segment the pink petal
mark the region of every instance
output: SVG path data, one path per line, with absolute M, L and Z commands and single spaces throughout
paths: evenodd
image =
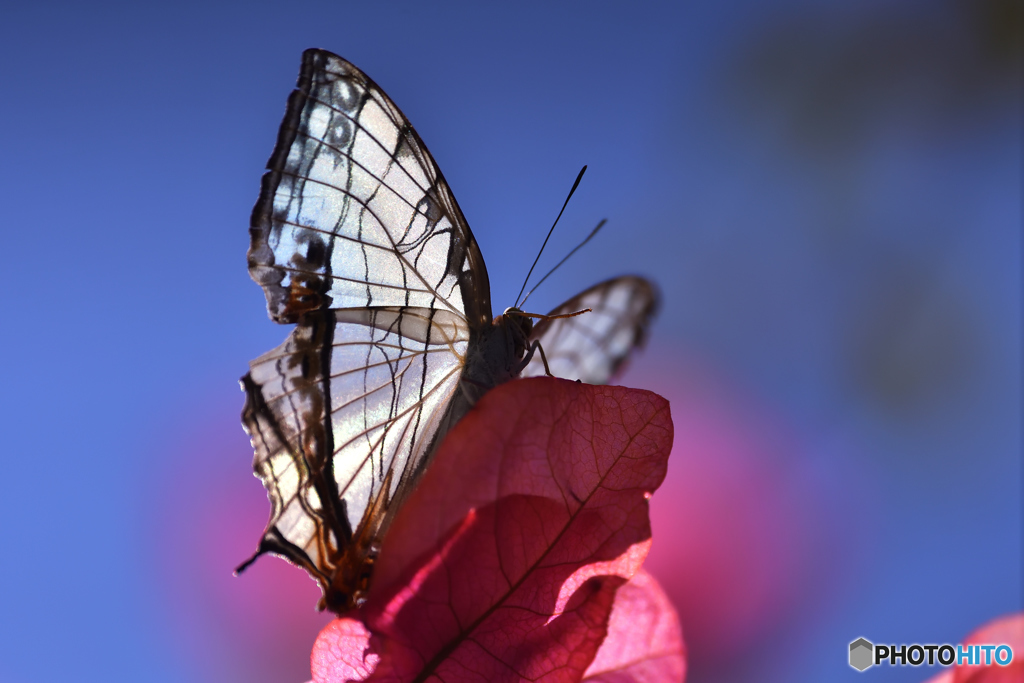
M 953 679 L 954 683 L 1021 683 L 1024 679 L 1024 612 L 1001 617 L 987 623 L 970 634 L 964 641 L 964 645 L 977 644 L 1008 644 L 1013 652 L 1013 660 L 1008 666 L 1000 666 L 996 664 L 969 666 L 956 666 Z
M 1013 652 L 1013 659 L 1006 667 L 994 663 L 987 665 L 956 665 L 929 679 L 926 683 L 1021 683 L 1024 679 L 1024 612 L 999 617 L 987 623 L 973 632 L 963 641 L 964 645 L 982 644 L 1009 645 Z
M 585 673 L 584 680 L 590 683 L 658 683 L 680 682 L 684 680 L 686 669 L 686 651 L 678 618 L 669 598 L 651 575 L 642 570 L 618 590 L 608 627 L 608 634 L 595 659 Z
M 372 673 L 379 658 L 375 654 L 367 653 L 370 634 L 360 621 L 349 618 L 340 618 L 332 621 L 321 631 L 315 643 L 311 656 L 311 666 L 313 674 L 313 683 L 321 683 L 332 681 L 364 680 Z
M 347 626 L 343 643 L 327 628 L 316 648 L 326 656 L 313 659 L 315 681 L 331 681 L 337 659 L 343 676 L 363 680 L 370 654 L 380 656 L 370 680 L 519 681 L 579 681 L 603 641 L 617 588 L 636 573 L 649 547 L 648 497 L 664 477 L 673 432 L 667 402 L 648 392 L 541 378 L 513 382 L 491 391 L 450 434 L 415 492 L 410 496 L 386 538 L 377 568 L 376 587 L 360 614 L 371 636 L 360 641 Z

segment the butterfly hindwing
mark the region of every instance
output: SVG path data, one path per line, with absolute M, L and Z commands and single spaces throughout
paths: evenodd
M 251 436 L 256 453 L 254 468 L 267 487 L 273 510 L 261 550 L 281 554 L 310 571 L 325 587 L 325 603 L 335 609 L 354 597 L 342 584 L 358 584 L 365 561 L 372 561 L 373 547 L 405 489 L 421 468 L 458 383 L 469 337 L 464 322 L 449 312 L 412 308 L 329 310 L 299 325 L 282 345 L 253 361 L 243 384 L 248 396 L 242 419 Z
M 552 374 L 557 377 L 604 385 L 612 378 L 633 349 L 644 343 L 649 325 L 658 307 L 658 293 L 650 281 L 636 276 L 624 276 L 602 282 L 588 289 L 552 310 L 548 315 L 562 315 L 590 308 L 591 312 L 572 317 L 541 320 L 533 329 L 531 341 L 539 340 Z M 520 376 L 525 377 L 545 375 L 545 370 L 540 352 L 535 354 Z

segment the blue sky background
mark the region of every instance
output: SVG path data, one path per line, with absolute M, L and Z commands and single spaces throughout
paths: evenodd
M 786 454 L 787 487 L 820 501 L 795 513 L 820 523 L 803 564 L 818 566 L 813 599 L 795 597 L 723 656 L 684 611 L 695 681 L 852 681 L 844 648 L 859 635 L 878 642 L 955 642 L 986 620 L 1021 608 L 1021 95 L 1019 2 L 962 2 L 512 3 L 52 3 L 10 4 L 0 11 L 0 195 L 5 210 L 0 275 L 4 295 L 2 427 L 4 439 L 4 549 L 0 557 L 0 681 L 100 681 L 305 680 L 309 646 L 318 626 L 306 580 L 298 576 L 298 612 L 282 605 L 269 568 L 231 580 L 229 570 L 255 547 L 267 509 L 237 417 L 243 399 L 236 386 L 250 359 L 279 343 L 287 331 L 272 324 L 245 267 L 248 218 L 304 48 L 318 45 L 350 59 L 380 83 L 414 123 L 448 179 L 487 257 L 495 308 L 508 306 L 581 164 L 590 168 L 544 258 L 551 265 L 603 217 L 610 220 L 603 233 L 530 299 L 543 311 L 599 279 L 626 272 L 643 273 L 660 283 L 665 302 L 649 348 L 622 382 L 656 388 L 672 398 L 677 429 L 690 423 L 679 393 L 689 377 L 710 377 L 799 445 Z M 674 528 L 717 528 L 712 517 L 655 523 L 655 546 L 672 547 Z M 927 671 L 884 668 L 870 673 L 875 681 L 921 681 Z M 669 477 L 700 477 L 680 455 Z M 699 407 L 701 382 L 684 388 Z M 742 511 L 748 499 L 721 498 Z

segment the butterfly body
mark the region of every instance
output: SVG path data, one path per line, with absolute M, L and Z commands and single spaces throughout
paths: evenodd
M 644 336 L 656 306 L 656 291 L 645 279 L 627 276 L 600 283 L 550 312 L 559 316 L 589 308 L 594 312 L 572 318 L 544 318 L 537 324 L 515 307 L 492 319 L 488 278 L 479 247 L 440 170 L 405 116 L 378 86 L 351 63 L 323 50 L 307 50 L 251 216 L 248 262 L 251 276 L 263 288 L 272 320 L 296 325 L 283 344 L 254 360 L 241 382 L 247 400 L 241 417 L 255 449 L 253 468 L 267 489 L 273 510 L 256 553 L 239 571 L 263 553 L 275 553 L 308 570 L 324 591 L 320 606 L 342 614 L 364 600 L 380 544 L 392 519 L 431 461 L 447 431 L 491 388 L 516 378 L 548 373 L 535 350 L 542 348 L 555 376 L 605 383 Z
M 532 319 L 506 312 L 494 318 L 493 322 L 477 331 L 475 342 L 470 344 L 461 381 L 461 389 L 473 404 L 480 399 L 487 390 L 518 377 L 530 355 L 529 336 L 532 326 Z

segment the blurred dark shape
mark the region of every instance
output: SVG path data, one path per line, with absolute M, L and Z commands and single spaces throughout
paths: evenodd
M 737 60 L 735 84 L 742 96 L 759 104 L 747 110 L 759 117 L 769 113 L 760 105 L 769 104 L 786 138 L 811 156 L 850 154 L 877 132 L 878 118 L 898 117 L 921 127 L 960 125 L 962 119 L 990 106 L 993 101 L 1017 96 L 1021 77 L 1022 7 L 1021 0 L 948 0 L 929 4 L 926 13 L 918 7 L 895 7 L 885 4 L 851 15 L 833 11 L 823 15 L 808 11 L 764 32 Z
M 839 11 L 810 11 L 768 23 L 734 62 L 728 88 L 748 128 L 782 147 L 776 152 L 779 165 L 795 162 L 796 173 L 809 171 L 800 201 L 812 210 L 809 240 L 821 267 L 830 272 L 832 308 L 841 312 L 837 381 L 850 382 L 850 393 L 898 421 L 940 416 L 937 410 L 952 399 L 964 400 L 985 366 L 984 355 L 998 332 L 985 317 L 975 282 L 963 277 L 963 265 L 970 258 L 961 246 L 970 241 L 983 244 L 1002 225 L 977 217 L 981 184 L 974 174 L 991 171 L 992 162 L 983 156 L 993 134 L 1005 136 L 1005 112 L 1019 106 L 1024 5 L 1020 0 L 944 1 L 922 8 L 885 5 Z
M 982 51 L 988 53 L 993 63 L 1013 74 L 1019 74 L 1024 43 L 1024 0 L 957 0 L 958 7 L 963 12 L 973 34 L 977 37 Z
M 873 275 L 866 286 L 865 310 L 852 316 L 848 340 L 849 368 L 854 386 L 884 411 L 905 419 L 920 417 L 923 412 L 939 408 L 943 402 L 964 389 L 981 354 L 971 311 L 956 294 L 943 287 L 932 272 L 916 265 L 908 258 Z

